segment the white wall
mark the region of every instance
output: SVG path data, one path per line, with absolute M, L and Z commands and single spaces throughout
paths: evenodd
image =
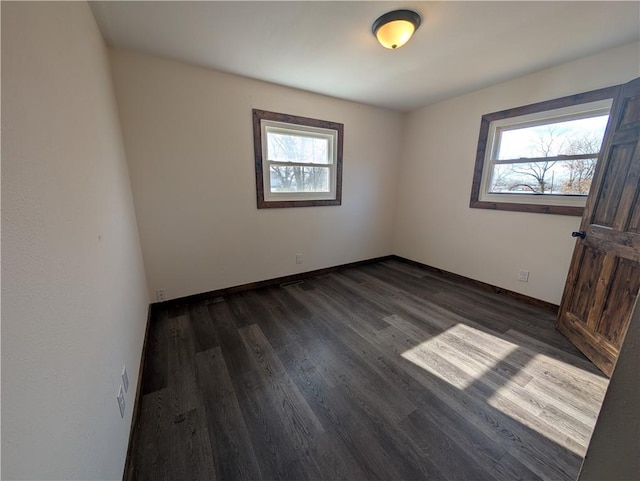
M 402 124 L 401 114 L 149 56 L 121 51 L 111 51 L 111 61 L 130 169 L 136 210 L 150 294 L 161 288 L 172 298 L 390 254 Z M 256 204 L 252 123 L 252 107 L 344 123 L 344 153 L 343 202 L 342 206 L 257 210 Z M 295 253 L 303 253 L 303 264 L 295 265 Z
M 401 256 L 556 304 L 560 302 L 574 243 L 569 233 L 579 227 L 579 217 L 470 209 L 469 201 L 481 116 L 488 113 L 626 82 L 640 75 L 640 45 L 635 43 L 454 98 L 414 111 L 407 118 L 398 195 L 393 253 Z M 520 269 L 531 271 L 528 283 L 517 282 L 517 274 Z
M 127 168 L 105 46 L 86 3 L 2 3 L 2 447 L 2 479 L 118 479 L 122 476 L 148 304 L 148 299 Z M 123 363 L 128 367 L 130 383 L 125 420 L 120 419 L 116 398 Z

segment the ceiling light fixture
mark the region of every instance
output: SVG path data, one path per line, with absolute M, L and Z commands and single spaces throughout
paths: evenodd
M 377 39 L 382 46 L 389 49 L 395 49 L 405 45 L 421 24 L 421 17 L 417 12 L 410 10 L 396 10 L 387 13 L 381 16 L 373 23 L 372 30 Z

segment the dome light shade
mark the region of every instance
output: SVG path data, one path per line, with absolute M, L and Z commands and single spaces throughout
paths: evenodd
M 396 10 L 385 14 L 379 17 L 373 24 L 372 31 L 382 46 L 389 49 L 395 49 L 405 45 L 421 24 L 421 17 L 417 12 L 409 10 Z

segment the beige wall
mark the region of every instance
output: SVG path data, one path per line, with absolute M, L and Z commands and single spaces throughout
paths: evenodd
M 635 43 L 526 76 L 417 110 L 408 116 L 404 136 L 404 150 L 400 171 L 393 253 L 459 274 L 554 303 L 560 302 L 574 242 L 569 233 L 578 228 L 581 219 L 577 217 L 472 209 L 468 208 L 481 116 L 488 113 L 625 82 L 640 75 L 640 46 Z M 520 269 L 531 271 L 528 283 L 517 282 L 517 274 Z
M 167 299 L 390 254 L 402 124 L 402 116 L 397 113 L 205 69 L 146 55 L 112 50 L 111 60 L 126 148 L 129 161 L 137 216 L 150 294 L 155 298 L 155 289 L 166 289 Z M 257 210 L 256 205 L 252 124 L 252 107 L 344 123 L 343 206 Z M 303 264 L 295 264 L 295 253 L 303 253 Z
M 148 304 L 145 280 L 128 175 L 105 46 L 86 3 L 2 3 L 2 424 L 2 479 L 118 479 L 122 476 Z M 122 365 L 127 365 L 130 382 L 125 419 L 121 419 L 116 400 Z

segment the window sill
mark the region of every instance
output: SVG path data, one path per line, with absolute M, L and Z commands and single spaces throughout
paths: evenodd
M 473 201 L 470 202 L 470 208 L 475 208 L 495 210 L 502 210 L 516 212 L 523 212 L 574 216 L 583 216 L 584 207 L 576 206 L 545 205 L 539 204 L 531 204 L 517 203 L 501 202 Z
M 291 200 L 269 201 L 262 200 L 258 197 L 258 209 L 273 208 L 307 207 L 324 206 L 332 206 L 341 205 L 341 199 L 319 200 Z

